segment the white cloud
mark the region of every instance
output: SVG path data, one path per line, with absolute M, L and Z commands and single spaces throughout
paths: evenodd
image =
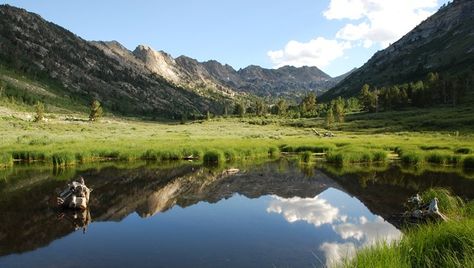
M 354 41 L 362 41 L 363 46 L 367 48 L 374 43 L 378 43 L 383 48 L 396 41 L 433 13 L 434 9 L 437 5 L 438 0 L 331 0 L 329 7 L 323 14 L 327 19 L 338 19 L 363 20 L 356 25 L 348 23 L 336 33 L 336 37 L 343 40 Z
M 339 215 L 339 209 L 331 205 L 324 199 L 320 198 L 317 196 L 313 198 L 305 198 L 295 197 L 287 199 L 275 196 L 273 201 L 272 201 L 267 209 L 267 213 L 275 213 L 282 214 L 288 222 L 304 221 L 317 227 L 326 224 L 330 224 L 337 220 L 340 221 L 344 221 L 347 217 Z
M 377 216 L 373 221 L 369 221 L 364 217 L 360 217 L 360 218 L 358 223 L 345 223 L 333 226 L 333 229 L 340 235 L 342 239 L 348 239 L 352 238 L 362 242 L 366 245 L 372 245 L 377 241 L 384 240 L 390 242 L 396 240 L 401 237 L 401 232 L 392 225 L 379 216 Z
M 364 1 L 344 0 L 331 0 L 329 7 L 323 14 L 328 19 L 347 19 L 356 20 L 362 18 L 365 13 L 366 7 Z
M 344 55 L 344 50 L 351 48 L 350 42 L 344 41 L 331 40 L 319 37 L 306 43 L 302 43 L 294 40 L 288 42 L 282 50 L 268 51 L 267 54 L 276 68 L 288 65 L 297 67 L 306 66 L 316 66 L 322 68 L 330 64 L 334 60 Z
M 327 267 L 331 267 L 336 266 L 339 262 L 343 260 L 343 259 L 350 258 L 354 255 L 356 251 L 356 247 L 354 243 L 349 242 L 345 243 L 330 243 L 326 242 L 321 245 L 319 249 L 324 252 L 324 253 L 326 260 L 326 265 Z
M 362 215 L 357 222 L 357 218 L 354 222 L 347 222 L 333 225 L 333 230 L 344 240 L 350 240 L 342 243 L 325 243 L 320 246 L 320 250 L 324 252 L 326 260 L 326 264 L 328 267 L 333 266 L 345 259 L 353 257 L 357 249 L 373 245 L 379 241 L 385 241 L 388 243 L 401 239 L 402 233 L 392 225 L 379 216 L 376 216 L 374 220 L 370 221 Z

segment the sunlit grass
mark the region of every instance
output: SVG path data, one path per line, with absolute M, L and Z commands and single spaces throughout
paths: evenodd
M 470 167 L 470 155 L 466 154 L 474 145 L 474 139 L 469 136 L 452 137 L 441 133 L 387 133 L 383 134 L 335 132 L 336 136 L 331 138 L 316 136 L 311 128 L 289 127 L 280 119 L 276 119 L 265 125 L 253 124 L 249 118 L 218 118 L 207 121 L 197 121 L 184 124 L 151 122 L 128 119 L 105 118 L 100 122 L 91 123 L 76 114 L 63 116 L 59 115 L 47 115 L 49 122 L 35 123 L 19 118 L 12 117 L 0 119 L 0 149 L 2 153 L 14 159 L 30 162 L 39 161 L 51 164 L 64 165 L 110 160 L 119 161 L 153 160 L 160 161 L 185 159 L 190 157 L 202 160 L 206 152 L 213 151 L 225 155 L 218 160 L 228 162 L 245 159 L 275 157 L 282 153 L 300 153 L 308 151 L 330 162 L 341 164 L 387 162 L 389 154 L 398 153 L 402 161 L 410 165 L 420 165 L 429 163 Z
M 360 250 L 353 259 L 347 261 L 341 266 L 346 267 L 474 267 L 474 201 L 466 204 L 458 197 L 453 196 L 447 189 L 429 189 L 421 195 L 425 201 L 435 197 L 439 198 L 439 207 L 441 211 L 449 216 L 450 220 L 446 222 L 422 224 L 405 230 L 401 240 L 388 244 L 384 242 L 380 242 L 370 247 Z

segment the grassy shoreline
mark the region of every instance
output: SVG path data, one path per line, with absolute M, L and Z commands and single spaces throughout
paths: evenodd
M 314 161 L 314 157 L 309 157 L 308 153 L 315 154 L 328 162 L 340 165 L 346 165 L 356 163 L 384 163 L 399 156 L 404 164 L 415 166 L 430 164 L 461 167 L 467 169 L 474 169 L 474 139 L 470 136 L 453 137 L 443 133 L 429 133 L 403 132 L 378 134 L 361 132 L 357 133 L 338 131 L 332 138 L 316 136 L 311 128 L 285 126 L 285 121 L 277 121 L 264 125 L 253 124 L 254 119 L 228 118 L 219 118 L 208 121 L 197 121 L 184 124 L 174 123 L 162 123 L 109 118 L 105 118 L 100 122 L 91 123 L 75 115 L 63 117 L 49 115 L 49 122 L 34 123 L 26 119 L 11 117 L 0 119 L 0 166 L 11 166 L 16 161 L 34 162 L 41 161 L 54 166 L 65 166 L 98 161 L 179 160 L 191 158 L 220 163 L 261 158 L 277 157 L 281 153 L 304 154 L 307 162 Z
M 447 189 L 429 189 L 421 195 L 425 201 L 437 197 L 440 201 L 439 206 L 441 211 L 447 215 L 449 220 L 445 222 L 422 224 L 414 227 L 408 228 L 404 231 L 404 236 L 398 241 L 388 244 L 384 242 L 380 242 L 370 247 L 361 250 L 357 252 L 355 257 L 344 262 L 341 267 L 474 267 L 474 201 L 465 204 L 461 199 L 452 195 Z

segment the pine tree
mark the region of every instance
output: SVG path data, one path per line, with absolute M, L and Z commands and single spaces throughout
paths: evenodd
M 344 122 L 345 110 L 345 104 L 344 99 L 341 98 L 343 97 L 339 97 L 334 103 L 335 104 L 331 106 L 335 108 L 334 109 L 336 114 L 337 120 L 339 123 L 343 123 Z
M 310 92 L 304 97 L 300 105 L 301 107 L 301 112 L 302 112 L 304 116 L 314 116 L 316 111 L 316 103 L 317 101 L 314 92 Z
M 261 116 L 265 114 L 266 110 L 265 112 L 265 103 L 261 100 L 257 100 L 255 104 L 255 111 L 257 116 Z
M 285 100 L 284 99 L 280 99 L 277 104 L 276 106 L 277 108 L 277 114 L 281 116 L 285 115 L 287 111 L 288 107 L 288 106 Z
M 241 116 L 239 117 L 243 117 L 245 113 L 245 108 L 243 104 L 242 103 L 238 103 L 235 105 L 234 114 Z
M 326 126 L 329 130 L 331 128 L 334 122 L 334 119 L 333 108 L 334 107 L 330 106 L 326 114 Z
M 42 103 L 38 101 L 36 105 L 35 106 L 35 110 L 36 116 L 35 114 L 34 122 L 39 122 L 44 120 L 44 107 L 43 103 Z
M 92 121 L 97 121 L 102 117 L 103 111 L 100 102 L 96 100 L 94 100 L 91 105 L 90 110 L 89 120 Z

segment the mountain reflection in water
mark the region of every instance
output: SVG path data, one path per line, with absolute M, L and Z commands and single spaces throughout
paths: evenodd
M 454 173 L 439 173 L 415 174 L 405 173 L 395 166 L 386 170 L 335 174 L 331 169 L 300 166 L 295 162 L 280 160 L 275 162 L 241 168 L 238 174 L 229 173 L 223 168 L 207 168 L 194 164 L 170 166 L 146 166 L 131 168 L 100 167 L 74 171 L 70 176 L 81 175 L 93 190 L 90 203 L 90 215 L 59 215 L 49 201 L 66 182 L 47 169 L 17 169 L 6 175 L 6 180 L 0 184 L 0 267 L 49 266 L 143 266 L 147 267 L 166 266 L 326 266 L 354 253 L 357 248 L 368 246 L 382 239 L 393 241 L 402 235 L 392 224 L 384 220 L 403 210 L 402 202 L 414 193 L 435 185 L 448 186 L 456 193 L 466 197 L 473 197 L 474 182 Z

